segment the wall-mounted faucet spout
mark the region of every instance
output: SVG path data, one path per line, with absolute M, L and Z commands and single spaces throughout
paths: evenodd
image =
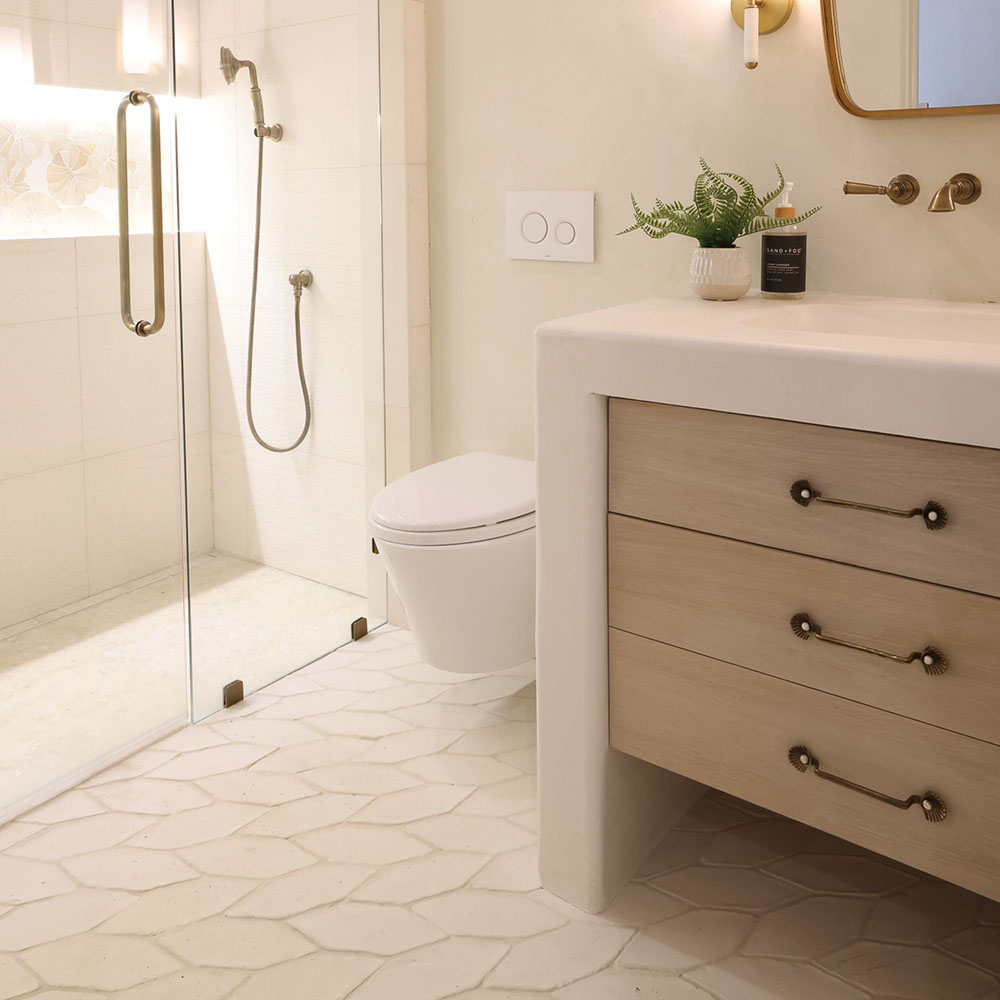
M 937 191 L 928 207 L 928 211 L 934 213 L 955 211 L 957 205 L 967 205 L 977 200 L 980 196 L 982 188 L 979 178 L 969 173 L 960 173 L 955 175 Z
M 251 84 L 251 95 L 255 125 L 255 135 L 259 138 L 269 138 L 275 141 L 280 141 L 284 132 L 280 125 L 267 126 L 265 122 L 261 92 L 259 86 L 256 66 L 252 61 L 238 59 L 228 47 L 221 47 L 220 52 L 220 68 L 228 85 L 233 83 L 240 69 L 245 68 L 249 69 Z

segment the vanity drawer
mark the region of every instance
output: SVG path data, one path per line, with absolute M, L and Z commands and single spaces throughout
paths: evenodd
M 995 834 L 1000 816 L 1000 748 L 785 681 L 613 629 L 610 633 L 610 734 L 613 747 L 703 783 L 708 784 L 994 898 L 1000 897 L 1000 842 Z M 820 778 L 809 768 L 803 773 L 790 762 L 792 747 L 806 747 L 826 773 L 900 799 L 918 797 L 911 809 L 899 809 L 855 790 Z M 948 812 L 943 822 L 929 822 L 921 803 L 928 792 L 940 797 Z
M 988 449 L 612 398 L 609 408 L 609 509 L 624 514 L 1000 596 L 1000 452 Z M 941 530 L 928 530 L 922 515 L 907 519 L 811 500 L 806 507 L 792 499 L 792 485 L 805 480 L 824 497 L 905 510 L 923 509 L 931 500 L 944 506 L 948 520 Z
M 609 613 L 612 626 L 978 738 L 1000 744 L 1000 601 L 994 598 L 619 515 L 609 515 Z M 923 655 L 909 664 L 825 641 L 833 637 L 896 656 Z M 791 619 L 800 613 L 809 617 L 809 630 L 792 628 Z M 925 667 L 923 653 L 935 660 Z

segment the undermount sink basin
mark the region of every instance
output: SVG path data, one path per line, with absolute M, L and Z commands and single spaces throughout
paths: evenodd
M 859 307 L 859 303 L 807 302 L 776 303 L 765 311 L 740 319 L 741 325 L 762 330 L 804 333 L 835 334 L 873 338 L 895 338 L 913 340 L 942 339 L 968 343 L 997 343 L 1000 336 L 1000 324 L 995 310 L 985 306 L 980 313 L 975 306 L 963 305 L 960 310 L 938 302 L 921 303 L 869 300 Z

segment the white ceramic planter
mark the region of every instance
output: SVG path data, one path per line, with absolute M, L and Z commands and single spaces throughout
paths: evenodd
M 709 248 L 697 247 L 693 253 L 690 271 L 690 284 L 695 293 L 704 299 L 717 300 L 735 300 L 746 294 L 751 284 L 750 260 L 742 247 L 720 248 Z

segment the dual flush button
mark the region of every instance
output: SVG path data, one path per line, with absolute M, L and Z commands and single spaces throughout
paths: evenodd
M 514 259 L 584 262 L 594 262 L 594 191 L 571 191 L 567 192 L 508 192 L 506 198 L 506 257 Z
M 521 226 L 521 231 L 525 240 L 534 245 L 542 243 L 549 233 L 549 224 L 545 216 L 537 212 L 532 212 L 525 216 Z M 554 227 L 554 236 L 559 243 L 565 246 L 571 245 L 576 238 L 576 228 L 569 221 L 561 221 Z

